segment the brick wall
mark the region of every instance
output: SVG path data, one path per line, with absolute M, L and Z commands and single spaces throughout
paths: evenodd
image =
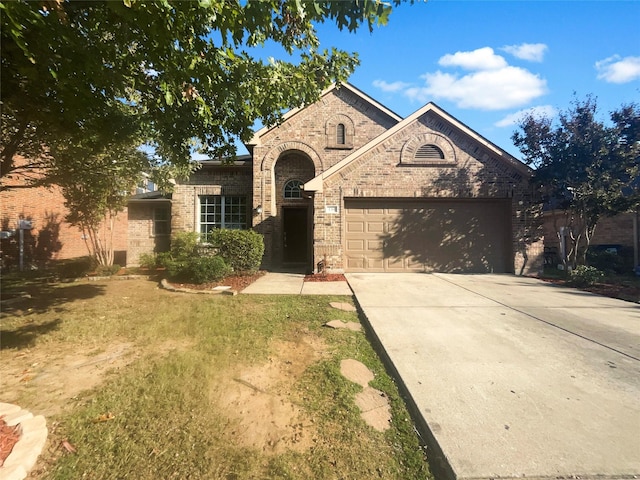
M 203 195 L 222 195 L 247 196 L 250 208 L 247 215 L 251 216 L 252 181 L 252 171 L 250 166 L 204 166 L 194 173 L 187 182 L 177 184 L 172 195 L 172 203 L 171 228 L 172 234 L 182 231 L 192 232 L 199 231 L 199 209 L 198 196 Z M 251 225 L 251 218 L 247 218 L 248 225 Z
M 253 149 L 254 166 L 253 175 L 253 206 L 261 205 L 264 209 L 261 215 L 254 217 L 254 228 L 265 236 L 265 266 L 276 266 L 280 260 L 281 226 L 282 205 L 281 200 L 281 181 L 276 178 L 277 165 L 283 153 L 296 152 L 305 168 L 313 169 L 312 178 L 334 165 L 351 153 L 396 124 L 396 120 L 345 88 L 331 91 L 318 102 L 305 108 L 289 118 L 279 127 L 271 129 L 260 138 L 260 144 Z M 335 127 L 339 122 L 346 126 L 346 145 L 335 145 Z
M 591 245 L 619 245 L 627 247 L 634 248 L 634 218 L 638 214 L 634 213 L 624 213 L 613 217 L 607 217 L 603 218 L 598 222 L 595 233 L 591 241 Z M 553 216 L 551 212 L 546 212 L 544 216 L 544 232 L 545 238 L 544 245 L 546 249 L 553 251 L 557 251 L 558 247 L 558 241 L 555 229 Z M 558 219 L 558 226 L 564 225 L 564 221 L 560 215 Z M 640 244 L 635 247 L 639 248 Z
M 154 216 L 154 209 L 159 208 L 168 208 L 170 211 L 171 205 L 169 201 L 152 201 L 141 203 L 130 203 L 128 210 L 128 237 L 127 266 L 140 266 L 140 255 L 168 251 L 170 247 L 170 235 L 155 235 L 153 230 Z
M 529 192 L 527 175 L 508 161 L 498 158 L 497 154 L 483 147 L 463 132 L 442 121 L 439 116 L 427 113 L 326 180 L 323 193 L 315 193 L 315 230 L 316 259 L 326 254 L 330 256 L 332 266 L 337 269 L 343 268 L 344 199 L 361 197 L 412 198 L 488 198 L 511 199 L 511 213 L 512 243 L 514 272 L 529 273 L 538 271 L 541 267 L 543 248 L 538 214 L 529 207 Z M 413 139 L 428 136 L 439 137 L 443 148 L 454 158 L 446 158 L 442 165 L 412 165 L 402 163 L 403 150 Z M 324 213 L 325 205 L 341 205 L 341 215 L 331 216 Z
M 65 216 L 68 212 L 64 205 L 64 198 L 59 187 L 19 188 L 25 185 L 24 179 L 18 176 L 11 179 L 3 179 L 3 186 L 14 187 L 0 192 L 0 219 L 2 230 L 16 230 L 20 218 L 32 220 L 34 228 L 27 236 L 32 244 L 29 255 L 37 257 L 38 262 L 49 259 L 54 260 L 71 258 L 89 255 L 81 230 L 64 221 Z M 127 214 L 126 210 L 118 214 L 114 226 L 114 248 L 117 253 L 116 263 L 124 264 L 127 246 Z M 30 262 L 36 258 L 25 258 L 25 262 Z

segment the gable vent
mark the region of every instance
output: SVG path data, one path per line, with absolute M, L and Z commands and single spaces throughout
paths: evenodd
M 429 144 L 420 146 L 414 155 L 414 159 L 418 161 L 433 160 L 441 160 L 445 159 L 443 151 L 435 145 Z

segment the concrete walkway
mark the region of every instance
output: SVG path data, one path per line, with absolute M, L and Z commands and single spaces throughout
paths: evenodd
M 505 275 L 393 274 L 347 274 L 347 279 L 377 339 L 409 395 L 424 434 L 445 473 L 452 478 L 465 479 L 514 478 L 636 478 L 640 473 L 640 310 L 639 305 L 558 287 L 534 279 Z
M 268 273 L 256 281 L 240 292 L 243 294 L 291 294 L 314 295 L 354 295 L 346 281 L 336 282 L 304 282 L 305 274 L 272 272 Z

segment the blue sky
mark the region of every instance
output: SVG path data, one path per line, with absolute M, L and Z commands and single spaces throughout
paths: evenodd
M 401 116 L 406 117 L 431 100 L 474 130 L 518 158 L 520 154 L 510 138 L 523 111 L 536 109 L 551 115 L 568 108 L 573 98 L 583 99 L 590 94 L 597 98 L 602 118 L 625 103 L 640 102 L 640 1 L 468 1 L 431 0 L 395 8 L 386 26 L 378 28 L 371 34 L 365 28 L 354 34 L 338 31 L 330 22 L 319 27 L 322 48 L 336 47 L 359 53 L 361 64 L 349 82 Z

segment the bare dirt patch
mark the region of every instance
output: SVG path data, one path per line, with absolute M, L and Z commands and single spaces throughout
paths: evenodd
M 60 413 L 74 403 L 74 398 L 81 392 L 95 387 L 103 381 L 107 373 L 124 367 L 134 361 L 137 356 L 131 343 L 115 343 L 106 346 L 102 349 L 75 347 L 73 353 L 56 353 L 49 349 L 23 350 L 4 356 L 0 369 L 0 376 L 3 380 L 3 400 L 12 403 L 22 393 L 32 393 L 29 409 L 47 417 Z
M 228 417 L 227 433 L 240 445 L 257 449 L 266 454 L 273 455 L 289 451 L 304 451 L 312 447 L 315 434 L 315 428 L 312 420 L 306 416 L 300 404 L 293 400 L 292 388 L 309 366 L 324 357 L 325 345 L 319 339 L 307 336 L 294 341 L 280 341 L 273 344 L 273 353 L 267 363 L 241 369 L 220 382 L 212 393 L 212 401 L 218 404 L 224 416 Z

